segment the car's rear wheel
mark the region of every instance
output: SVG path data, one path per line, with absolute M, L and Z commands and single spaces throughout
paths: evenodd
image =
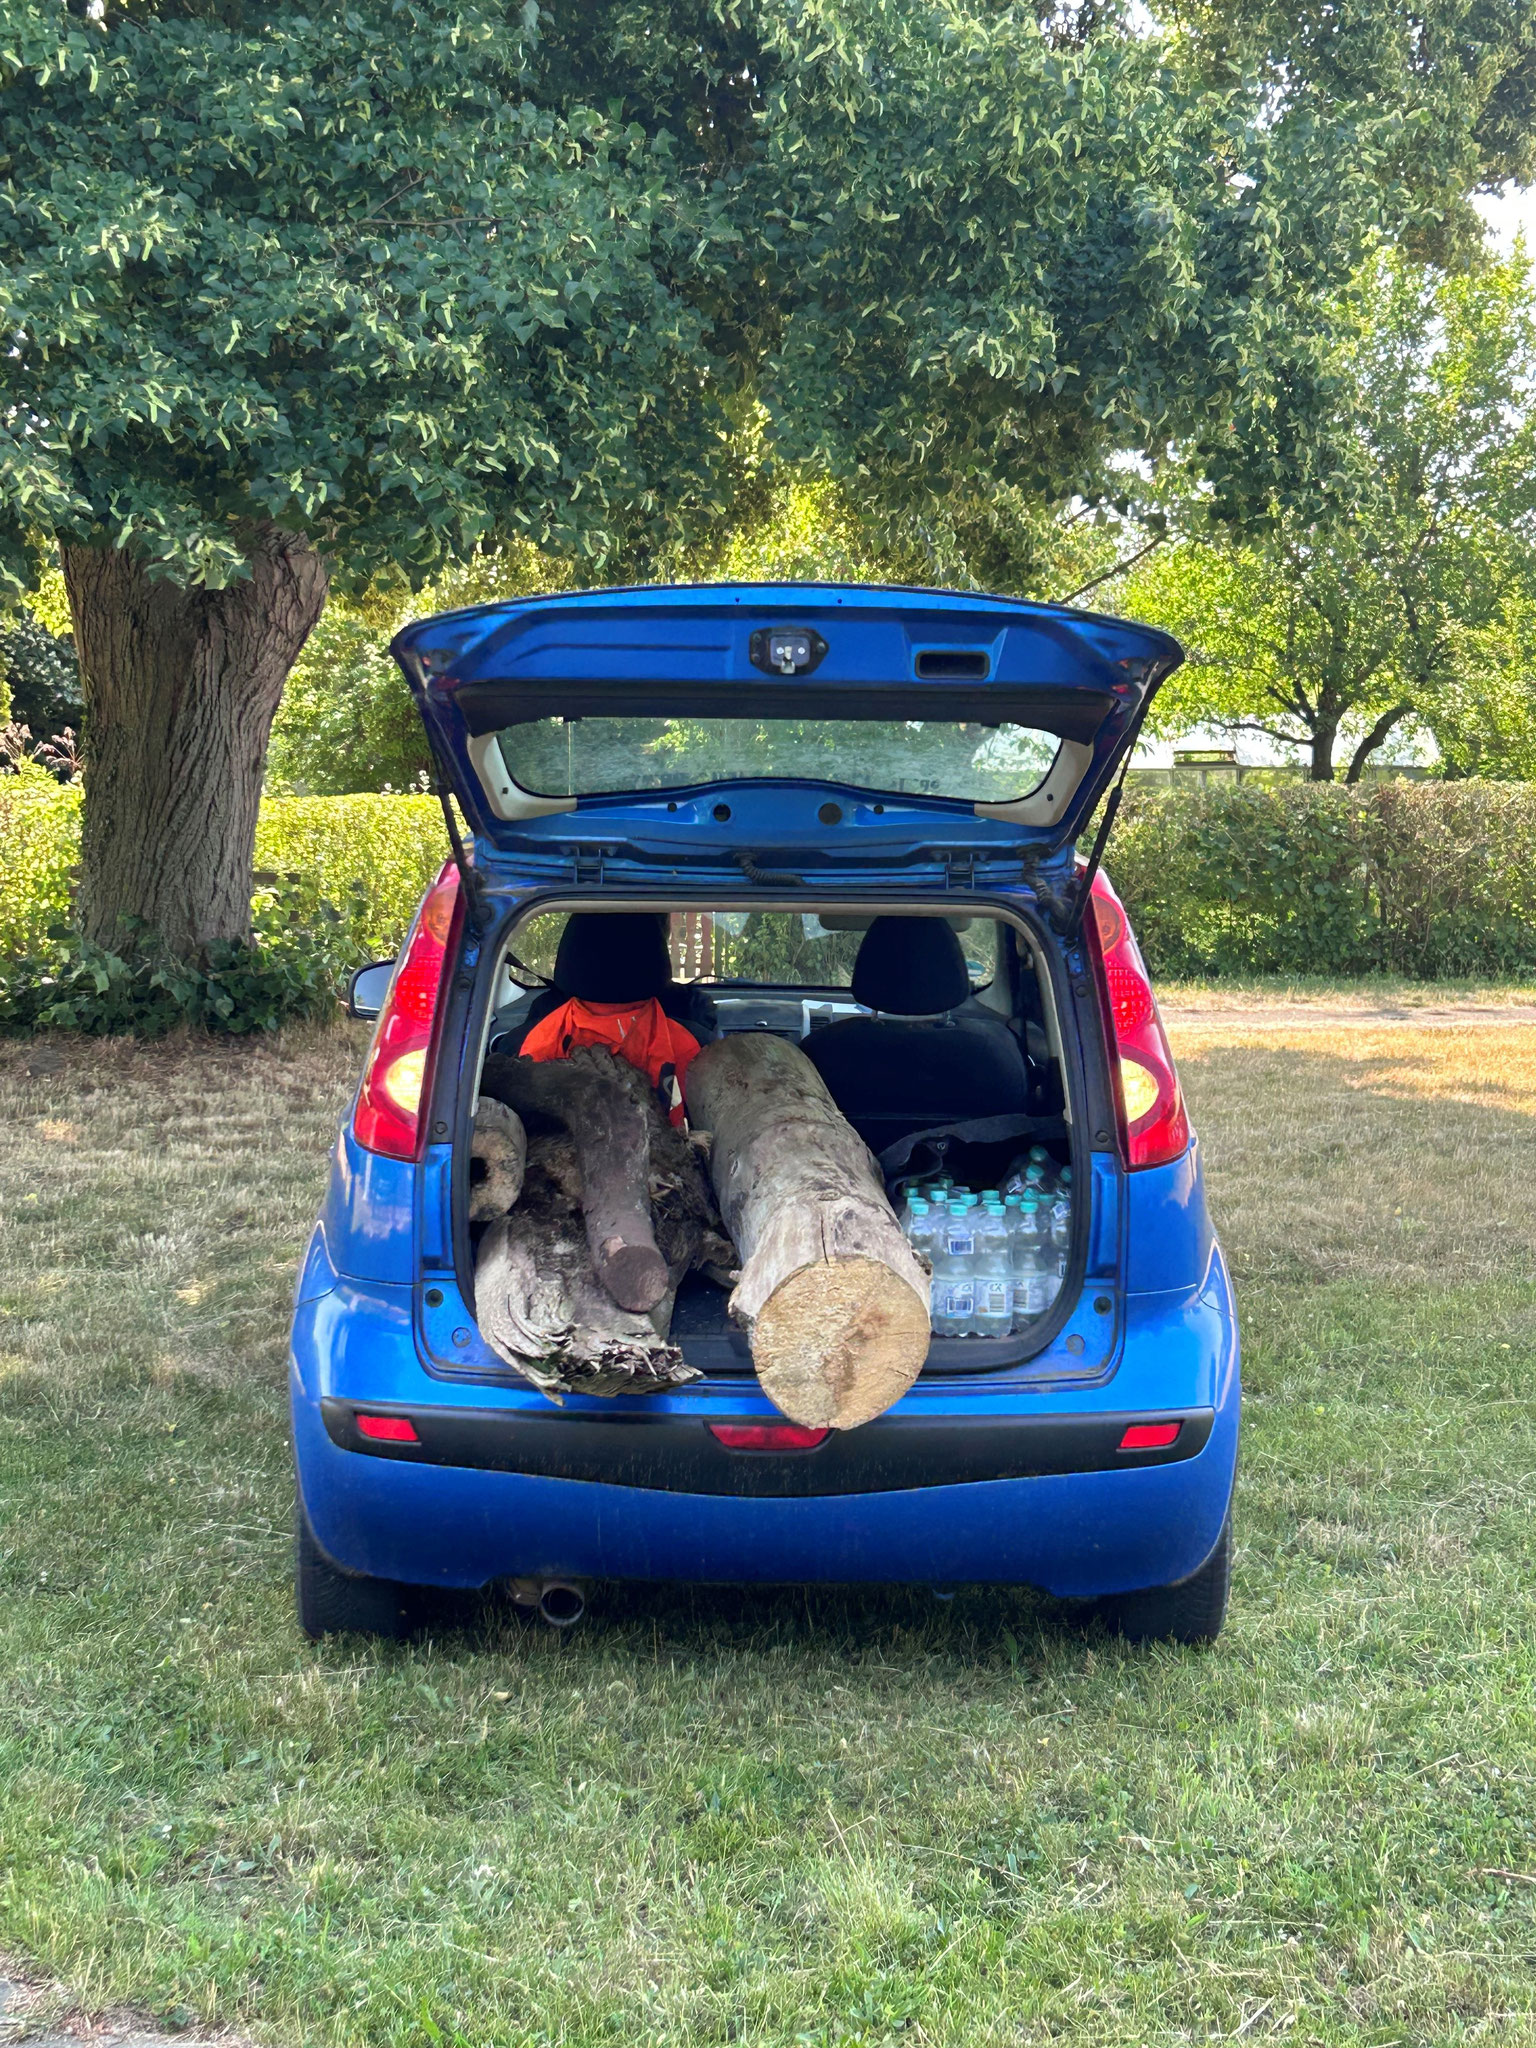
M 295 1585 L 297 1616 L 302 1631 L 315 1641 L 329 1634 L 352 1632 L 394 1639 L 408 1636 L 421 1621 L 419 1590 L 393 1581 L 341 1573 L 320 1551 L 301 1501 L 296 1500 Z
M 1175 1585 L 1112 1596 L 1100 1603 L 1100 1612 L 1110 1628 L 1131 1643 L 1165 1640 L 1194 1645 L 1214 1641 L 1221 1631 L 1228 1606 L 1232 1547 L 1232 1529 L 1230 1511 L 1215 1547 L 1205 1564 L 1191 1577 Z

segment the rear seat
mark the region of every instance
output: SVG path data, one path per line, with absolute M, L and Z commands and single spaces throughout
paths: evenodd
M 1028 1111 L 1029 1073 L 1020 1045 L 1006 1023 L 975 1003 L 959 939 L 943 918 L 888 916 L 875 918 L 859 948 L 852 977 L 852 996 L 878 1015 L 842 1021 L 812 1032 L 803 1045 L 844 1115 L 876 1151 L 913 1131 L 981 1117 Z
M 593 1002 L 640 1002 L 656 996 L 665 1012 L 704 1042 L 714 1034 L 713 1007 L 707 995 L 694 985 L 673 982 L 668 944 L 668 921 L 665 913 L 588 912 L 569 915 L 558 945 L 551 986 L 537 993 L 521 1017 L 493 1037 L 492 1050 L 515 1056 L 532 1027 L 570 998 Z

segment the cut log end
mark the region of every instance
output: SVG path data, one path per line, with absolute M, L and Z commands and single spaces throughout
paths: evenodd
M 610 1240 L 600 1248 L 596 1264 L 604 1285 L 620 1307 L 631 1312 L 645 1313 L 654 1308 L 668 1291 L 669 1277 L 666 1262 L 654 1244 L 625 1244 Z
M 925 1306 L 910 1285 L 876 1260 L 856 1258 L 808 1266 L 781 1282 L 756 1318 L 752 1331 L 753 1361 L 763 1390 L 787 1419 L 807 1427 L 853 1428 L 883 1413 L 912 1386 L 927 1356 L 931 1332 Z

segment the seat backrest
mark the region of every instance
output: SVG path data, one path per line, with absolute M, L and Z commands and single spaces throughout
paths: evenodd
M 880 1015 L 846 1020 L 810 1033 L 803 1046 L 845 1116 L 876 1151 L 912 1131 L 980 1116 L 1026 1111 L 1029 1097 L 1028 1069 L 1019 1043 L 1002 1020 L 971 1009 L 969 977 L 958 938 L 943 918 L 877 917 L 861 944 L 851 981 L 854 997 Z
M 574 912 L 568 917 L 558 945 L 551 986 L 537 993 L 522 1020 L 498 1042 L 497 1051 L 515 1055 L 531 1028 L 572 996 L 590 1002 L 638 1002 L 657 996 L 666 1012 L 698 1035 L 701 1022 L 698 1003 L 689 985 L 673 983 L 666 913 L 610 912 Z
M 872 1010 L 899 1017 L 932 1017 L 955 1009 L 971 996 L 970 980 L 959 939 L 948 923 L 940 917 L 882 916 L 874 919 L 860 944 L 851 979 L 853 999 Z

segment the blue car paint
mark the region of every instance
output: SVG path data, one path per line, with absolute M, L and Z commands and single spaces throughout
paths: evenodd
M 729 1582 L 838 1581 L 1023 1583 L 1063 1596 L 1089 1596 L 1171 1583 L 1199 1568 L 1220 1534 L 1234 1475 L 1239 1405 L 1238 1343 L 1229 1280 L 1204 1207 L 1197 1148 L 1170 1165 L 1123 1177 L 1097 1159 L 1095 1180 L 1117 1186 L 1125 1201 L 1096 1201 L 1099 1242 L 1088 1263 L 1165 1283 L 1123 1292 L 1114 1352 L 1090 1386 L 1071 1387 L 1067 1338 L 1087 1323 L 1106 1275 L 1086 1276 L 1082 1300 L 1046 1353 L 1015 1369 L 972 1380 L 919 1380 L 891 1415 L 962 1415 L 983 1431 L 995 1415 L 1216 1411 L 1211 1438 L 1194 1460 L 1152 1468 L 780 1501 L 695 1495 L 382 1460 L 338 1449 L 324 1432 L 319 1404 L 326 1395 L 379 1404 L 543 1410 L 543 1397 L 477 1376 L 494 1365 L 455 1286 L 434 1312 L 413 1269 L 420 1167 L 367 1183 L 393 1196 L 358 1222 L 361 1153 L 345 1130 L 338 1145 L 330 1192 L 303 1268 L 291 1342 L 294 1432 L 304 1504 L 319 1545 L 343 1570 L 427 1585 L 474 1588 L 506 1576 L 608 1576 Z M 717 1379 L 645 1399 L 643 1406 L 707 1419 L 772 1417 L 754 1381 Z M 472 1383 L 446 1377 L 436 1353 L 453 1354 L 453 1331 L 469 1339 L 457 1361 Z M 569 1396 L 569 1409 L 640 1407 Z
M 1239 1406 L 1238 1338 L 1230 1285 L 1206 1210 L 1197 1144 L 1171 1164 L 1130 1174 L 1106 1151 L 1092 1154 L 1089 1244 L 1080 1294 L 1044 1349 L 1020 1365 L 976 1377 L 919 1379 L 891 1415 L 961 1417 L 983 1432 L 994 1417 L 1213 1410 L 1212 1434 L 1197 1457 L 1161 1466 L 796 1499 L 703 1495 L 383 1459 L 338 1448 L 324 1430 L 319 1404 L 327 1395 L 389 1407 L 544 1410 L 543 1396 L 512 1385 L 480 1336 L 454 1270 L 450 1145 L 434 1142 L 416 1164 L 383 1159 L 358 1147 L 346 1119 L 334 1149 L 329 1187 L 300 1276 L 291 1343 L 293 1426 L 302 1500 L 320 1548 L 344 1571 L 426 1585 L 475 1587 L 505 1576 L 603 1576 L 728 1582 L 819 1581 L 1028 1583 L 1063 1596 L 1091 1596 L 1173 1583 L 1200 1568 L 1222 1531 L 1235 1471 Z M 477 811 L 475 786 L 461 792 L 477 831 L 474 860 L 499 905 L 578 877 L 613 890 L 742 883 L 736 852 L 750 846 L 759 859 L 829 843 L 816 815 L 828 784 L 720 784 L 701 795 L 584 800 L 577 811 L 500 828 Z M 1071 874 L 1071 846 L 1040 850 L 1032 889 L 1020 884 L 1017 833 L 940 799 L 877 799 L 853 791 L 834 842 L 843 864 L 817 867 L 817 892 L 952 897 L 959 857 L 970 889 L 1029 908 Z M 774 1415 L 753 1380 L 720 1377 L 646 1399 L 643 1407 L 705 1420 Z M 874 593 L 909 610 L 948 611 L 947 634 L 959 636 L 968 602 L 918 593 Z M 427 722 L 456 756 L 465 736 L 448 701 L 417 688 Z M 523 606 L 470 613 L 482 649 Z M 1090 621 L 1082 672 L 1124 643 Z M 467 1042 L 444 1050 L 468 1083 L 475 1055 Z M 642 1404 L 568 1399 L 613 1414 Z M 931 619 L 902 628 L 943 638 Z
M 383 1403 L 404 1397 L 423 1408 L 463 1397 L 424 1374 L 416 1352 L 410 1289 L 345 1284 L 302 1306 L 295 1320 L 292 1387 L 297 1450 L 306 1511 L 321 1548 L 344 1570 L 442 1587 L 476 1587 L 507 1575 L 642 1578 L 728 1582 L 961 1582 L 1029 1584 L 1061 1596 L 1087 1596 L 1175 1582 L 1199 1568 L 1221 1532 L 1236 1461 L 1239 1361 L 1229 1282 L 1217 1251 L 1202 1287 L 1132 1296 L 1120 1363 L 1108 1382 L 1048 1406 L 1077 1413 L 1213 1407 L 1216 1425 L 1198 1458 L 1153 1468 L 794 1500 L 736 1499 L 396 1462 L 352 1454 L 331 1444 L 319 1416 L 324 1392 Z M 890 1412 L 964 1415 L 984 1430 L 989 1419 L 1042 1397 L 970 1383 L 920 1383 Z M 773 1415 L 756 1387 L 717 1383 L 655 1397 L 661 1404 L 705 1418 Z M 481 1387 L 473 1393 L 476 1407 L 538 1408 L 543 1398 L 531 1392 Z

